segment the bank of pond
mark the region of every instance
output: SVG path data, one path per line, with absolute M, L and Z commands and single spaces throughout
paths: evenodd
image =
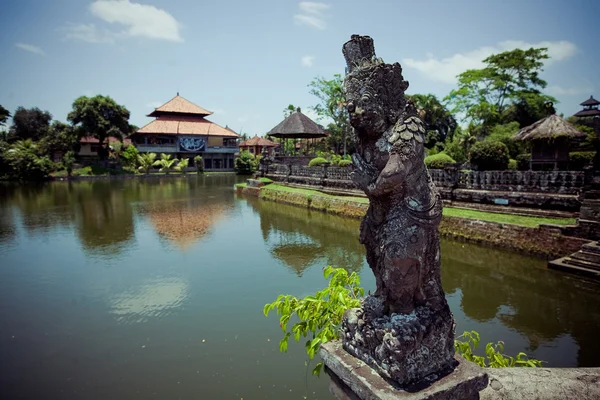
M 303 297 L 325 286 L 321 268 L 327 265 L 341 266 L 359 273 L 366 291 L 376 287 L 358 238 L 359 220 L 238 194 L 233 186 L 246 180 L 236 176 L 190 176 L 183 179 L 159 178 L 70 182 L 52 182 L 39 185 L 2 184 L 0 192 L 0 333 L 0 390 L 11 398 L 213 398 L 276 399 L 289 398 L 330 399 L 328 376 L 309 377 L 303 345 L 290 345 L 288 353 L 280 354 L 278 344 L 282 334 L 275 316 L 264 318 L 262 307 L 283 292 Z M 600 294 L 598 283 L 547 269 L 544 259 L 465 242 L 442 239 L 442 281 L 460 333 L 471 329 L 480 332 L 483 342 L 504 340 L 507 355 L 522 351 L 552 367 L 598 366 L 600 347 L 596 335 L 600 320 Z

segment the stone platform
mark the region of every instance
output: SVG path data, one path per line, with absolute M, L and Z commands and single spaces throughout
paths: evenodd
M 488 375 L 483 369 L 472 363 L 466 361 L 460 357 L 456 357 L 457 365 L 453 372 L 439 379 L 429 386 L 412 390 L 408 390 L 397 387 L 383 378 L 373 369 L 369 365 L 347 353 L 342 347 L 341 341 L 333 341 L 322 345 L 319 353 L 332 378 L 333 394 L 341 400 L 418 400 L 464 400 L 479 399 L 479 392 L 488 386 Z
M 554 269 L 560 270 L 590 277 L 600 279 L 600 242 L 590 242 L 582 246 L 580 250 L 568 256 L 557 259 L 549 262 L 547 267 Z

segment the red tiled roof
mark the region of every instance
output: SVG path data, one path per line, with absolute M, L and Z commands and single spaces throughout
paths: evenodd
M 210 115 L 213 113 L 197 105 L 182 97 L 179 94 L 161 106 L 157 108 L 151 113 L 147 116 L 157 116 L 163 113 L 176 113 L 191 114 L 203 116 Z
M 256 136 L 240 143 L 239 146 L 242 147 L 258 146 L 267 147 L 276 147 L 279 145 L 278 144 L 270 140 Z
M 164 116 L 156 119 L 138 130 L 135 134 L 174 134 L 197 135 L 202 135 L 239 138 L 239 135 L 229 129 L 224 128 L 212 122 L 201 117 L 192 117 Z
M 90 136 L 85 136 L 80 139 L 80 143 L 83 144 L 89 143 L 94 144 L 100 143 L 98 139 L 94 137 Z M 118 142 L 122 141 L 117 138 L 113 137 L 109 137 L 108 141 L 110 143 Z M 122 142 L 126 145 L 130 145 L 132 143 L 130 139 L 126 138 L 124 138 Z

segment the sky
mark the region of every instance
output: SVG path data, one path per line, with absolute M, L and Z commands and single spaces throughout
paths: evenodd
M 263 135 L 283 120 L 283 110 L 289 103 L 300 107 L 310 118 L 317 118 L 309 108 L 319 102 L 307 86 L 317 75 L 329 79 L 346 69 L 341 47 L 354 34 L 369 35 L 374 39 L 377 56 L 389 63 L 401 62 L 404 78 L 411 83 L 407 93 L 432 93 L 443 99 L 456 85 L 456 75 L 468 69 L 483 67 L 482 60 L 492 54 L 516 48 L 548 47 L 550 56 L 541 75 L 548 83 L 545 92 L 558 98 L 557 111 L 570 116 L 580 109 L 579 103 L 593 95 L 600 99 L 600 44 L 597 37 L 600 18 L 600 1 L 564 0 L 454 0 L 393 0 L 302 2 L 287 0 L 232 1 L 228 0 L 5 0 L 0 18 L 0 104 L 12 113 L 18 106 L 39 108 L 50 111 L 55 120 L 65 121 L 75 99 L 80 96 L 107 95 L 131 111 L 130 122 L 140 127 L 152 121 L 146 114 L 178 94 L 213 112 L 209 119 L 223 126 L 227 125 L 239 133 Z

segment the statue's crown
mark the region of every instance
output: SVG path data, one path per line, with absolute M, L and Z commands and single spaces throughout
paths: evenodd
M 372 61 L 375 57 L 374 41 L 370 36 L 352 35 L 350 40 L 343 45 L 343 52 L 347 65 L 347 72 L 351 72 L 357 65 L 359 65 L 365 61 Z

